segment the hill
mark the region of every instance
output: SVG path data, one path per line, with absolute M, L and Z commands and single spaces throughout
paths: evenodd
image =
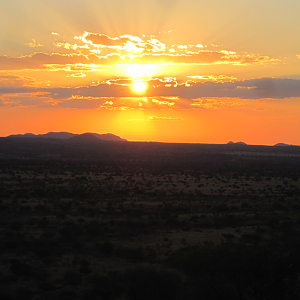
M 239 142 L 234 143 L 234 142 L 231 141 L 226 144 L 228 145 L 247 145 L 247 144 L 241 141 Z
M 85 134 L 76 135 L 68 139 L 68 141 L 75 142 L 98 142 L 102 141 L 93 134 L 91 133 L 83 133 Z
M 38 137 L 49 138 L 64 139 L 68 139 L 77 135 L 78 134 L 75 134 L 67 132 L 49 132 L 45 134 L 40 134 L 36 136 Z
M 273 146 L 278 147 L 285 147 L 298 146 L 296 145 L 282 143 L 278 143 Z
M 125 139 L 121 138 L 118 136 L 111 133 L 104 134 L 90 133 L 99 139 L 101 140 L 108 141 L 128 141 Z
M 93 139 L 89 135 L 96 137 L 96 139 L 106 141 L 127 141 L 127 140 L 120 137 L 111 133 L 101 134 L 95 133 L 91 133 L 77 134 L 66 132 L 49 132 L 45 134 L 40 134 L 36 135 L 31 133 L 12 135 L 8 136 L 10 138 L 41 138 L 60 139 L 65 140 L 73 138 L 78 136 L 81 137 L 77 140 L 83 140 L 81 141 L 87 140 L 91 141 Z

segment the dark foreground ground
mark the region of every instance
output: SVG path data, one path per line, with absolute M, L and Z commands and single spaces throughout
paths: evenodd
M 298 299 L 300 290 L 300 147 L 274 147 L 227 145 L 203 145 L 111 142 L 73 143 L 58 140 L 12 139 L 0 139 L 0 299 L 129 299 L 136 300 L 173 299 L 239 299 Z

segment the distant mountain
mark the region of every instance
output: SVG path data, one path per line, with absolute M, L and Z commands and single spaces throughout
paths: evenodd
M 67 132 L 49 132 L 45 134 L 40 134 L 36 136 L 46 138 L 65 139 L 68 139 L 72 137 L 77 136 L 77 134 L 75 134 Z
M 127 141 L 126 139 L 120 138 L 121 137 L 115 135 L 111 133 L 104 134 L 90 133 L 92 134 L 99 139 L 106 141 Z
M 77 134 L 66 132 L 49 132 L 45 134 L 40 134 L 36 135 L 31 133 L 27 133 L 23 135 L 22 134 L 12 135 L 11 135 L 7 137 L 14 138 L 18 138 L 22 137 L 31 138 L 40 138 L 61 139 L 71 139 L 77 137 L 78 137 L 78 142 L 79 140 L 84 141 L 84 140 L 89 141 L 95 140 L 112 141 L 128 141 L 125 139 L 121 138 L 118 136 L 110 133 L 104 134 L 91 133 Z
M 241 141 L 239 142 L 234 143 L 234 142 L 231 141 L 226 144 L 228 145 L 247 145 L 247 144 Z
M 278 143 L 273 146 L 278 147 L 284 147 L 297 146 L 297 145 L 288 144 L 282 143 Z
M 25 133 L 24 135 L 20 134 L 15 135 L 11 135 L 8 137 L 36 137 L 36 135 L 31 133 Z
M 94 134 L 90 133 L 83 133 L 85 134 L 76 135 L 68 139 L 69 141 L 74 142 L 100 142 L 100 138 L 99 140 Z
M 67 132 L 49 132 L 45 134 L 40 134 L 36 135 L 31 133 L 27 133 L 23 135 L 21 134 L 7 136 L 10 137 L 24 137 L 33 138 L 31 137 L 38 138 L 46 138 L 63 139 L 68 139 L 72 137 L 78 135 L 76 134 L 75 134 Z

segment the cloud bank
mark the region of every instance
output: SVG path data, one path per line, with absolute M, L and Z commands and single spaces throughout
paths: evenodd
M 107 66 L 125 64 L 210 64 L 250 65 L 257 64 L 272 64 L 280 62 L 281 58 L 273 58 L 257 54 L 247 53 L 240 53 L 223 49 L 217 49 L 213 46 L 209 47 L 201 44 L 191 45 L 168 45 L 160 41 L 154 37 L 145 38 L 129 35 L 122 35 L 118 37 L 110 37 L 104 34 L 86 32 L 80 36 L 74 36 L 76 42 L 60 40 L 55 43 L 57 51 L 53 53 L 41 52 L 37 52 L 27 55 L 16 57 L 5 55 L 0 56 L 0 70 L 49 69 L 54 70 L 67 66 L 85 65 L 87 69 L 90 65 L 90 70 L 98 66 Z M 43 47 L 36 40 L 32 39 L 33 40 L 25 45 L 31 48 Z M 52 35 L 58 36 L 54 31 Z
M 209 81 L 201 82 L 193 82 L 189 81 L 189 84 L 177 82 L 174 78 L 162 79 L 149 79 L 146 83 L 148 87 L 144 93 L 138 95 L 131 88 L 134 81 L 128 79 L 112 80 L 95 85 L 69 88 L 34 87 L 34 82 L 30 82 L 29 78 L 18 79 L 14 76 L 9 77 L 0 77 L 0 99 L 2 99 L 2 105 L 13 106 L 27 105 L 60 107 L 98 109 L 180 109 L 203 108 L 226 108 L 244 105 L 244 100 L 279 99 L 300 98 L 300 80 L 279 78 L 263 78 L 240 81 L 220 82 Z M 27 84 L 27 86 L 17 86 L 15 82 Z M 6 83 L 11 81 L 11 85 Z M 33 99 L 31 103 L 29 97 Z

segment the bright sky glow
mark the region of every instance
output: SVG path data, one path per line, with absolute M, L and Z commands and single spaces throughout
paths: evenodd
M 12 0 L 1 3 L 0 19 L 0 136 L 19 133 L 45 133 L 49 131 L 92 132 L 112 132 L 129 140 L 151 140 L 169 142 L 224 143 L 241 140 L 249 144 L 265 144 L 270 145 L 280 142 L 300 145 L 300 59 L 299 18 L 300 2 L 292 0 L 239 1 L 235 0 L 152 0 L 85 0 Z
M 143 65 L 130 65 L 127 70 L 129 77 L 134 78 L 140 78 L 144 77 L 149 78 L 153 77 L 153 76 L 158 68 L 151 64 L 147 64 Z

